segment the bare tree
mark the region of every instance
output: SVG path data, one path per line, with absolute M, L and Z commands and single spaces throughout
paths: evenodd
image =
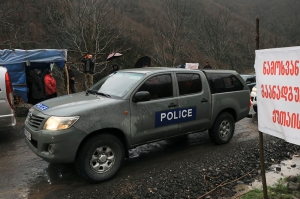
M 153 56 L 155 61 L 161 66 L 165 66 L 174 67 L 177 62 L 183 57 L 187 56 L 187 52 L 188 52 L 192 42 L 192 36 L 193 32 L 188 25 L 193 13 L 192 9 L 187 6 L 189 1 L 185 0 L 163 0 L 158 2 L 161 7 L 161 12 L 163 13 L 158 14 L 154 11 L 152 14 L 153 23 L 155 31 L 153 39 L 153 43 L 155 52 Z
M 40 30 L 38 26 L 39 23 L 35 16 L 40 12 L 34 8 L 34 0 L 25 0 L 21 1 L 0 1 L 0 24 L 1 28 L 0 33 L 0 48 L 23 48 L 27 49 L 33 47 L 38 46 L 42 44 L 44 40 L 40 40 Z
M 210 14 L 209 16 L 207 12 L 201 16 L 196 26 L 196 35 L 198 39 L 199 44 L 205 52 L 208 58 L 210 58 L 214 64 L 214 68 L 219 68 L 227 53 L 231 51 L 234 43 L 234 38 L 230 35 L 233 31 L 234 27 L 230 24 L 231 20 L 231 15 L 226 9 L 219 8 L 218 12 Z
M 96 70 L 95 74 L 100 73 L 107 67 L 105 60 L 109 52 L 116 52 L 123 46 L 121 34 L 122 28 L 121 16 L 118 10 L 118 0 L 55 0 L 48 8 L 48 15 L 50 24 L 49 29 L 51 36 L 60 48 L 68 48 L 68 60 L 73 62 L 78 71 L 81 71 L 80 67 L 81 65 L 80 60 L 84 54 L 88 52 L 93 55 L 93 59 L 96 66 Z M 87 78 L 93 78 L 93 74 L 91 76 Z M 56 2 L 56 6 L 52 5 Z M 93 79 L 90 80 L 92 83 Z
M 255 44 L 255 36 L 253 30 L 255 27 L 251 24 L 245 24 L 244 26 L 240 26 L 230 33 L 231 41 L 231 46 L 229 50 L 224 53 L 224 58 L 222 59 L 223 63 L 227 63 L 222 66 L 222 68 L 226 69 L 224 68 L 235 70 L 241 73 L 243 73 L 251 71 L 253 72 Z
M 0 4 L 0 23 L 1 27 L 0 34 L 0 45 L 3 46 L 11 46 L 12 41 L 16 39 L 16 34 L 13 35 L 15 36 L 11 36 L 12 29 L 14 28 L 14 25 L 10 19 L 11 14 L 15 11 L 13 7 L 10 4 L 10 2 L 2 1 Z

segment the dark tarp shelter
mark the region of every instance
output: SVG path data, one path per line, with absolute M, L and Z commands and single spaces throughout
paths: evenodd
M 5 66 L 8 70 L 11 79 L 15 94 L 19 96 L 27 103 L 27 90 L 28 90 L 26 82 L 26 72 L 33 69 L 38 68 L 42 71 L 46 69 L 50 69 L 50 64 L 53 63 L 60 68 L 63 68 L 65 63 L 67 59 L 67 49 L 45 49 L 25 50 L 17 49 L 11 50 L 5 49 L 7 50 L 0 50 L 0 66 Z

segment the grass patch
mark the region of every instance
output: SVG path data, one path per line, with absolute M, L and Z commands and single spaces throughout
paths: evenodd
M 300 198 L 300 192 L 298 191 L 292 191 L 287 189 L 287 178 L 283 179 L 280 179 L 275 185 L 271 187 L 267 187 L 268 191 L 267 190 L 269 199 L 289 199 Z M 263 199 L 263 190 L 261 189 L 254 189 L 239 198 L 243 199 Z M 298 176 L 297 175 L 298 181 L 299 183 L 300 181 L 300 177 Z

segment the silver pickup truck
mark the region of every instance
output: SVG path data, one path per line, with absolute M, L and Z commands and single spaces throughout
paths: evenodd
M 75 162 L 76 169 L 82 177 L 91 182 L 100 182 L 112 178 L 120 169 L 124 159 L 128 157 L 128 150 L 139 145 L 181 135 L 208 130 L 210 140 L 216 144 L 223 144 L 230 141 L 234 133 L 235 123 L 248 115 L 250 98 L 249 90 L 244 80 L 235 71 L 227 70 L 195 70 L 171 68 L 154 68 L 131 69 L 118 71 L 102 79 L 85 92 L 62 96 L 41 102 L 30 109 L 25 124 L 26 142 L 33 152 L 48 162 L 57 163 L 66 163 Z
M 0 131 L 9 129 L 13 128 L 16 124 L 16 122 L 14 110 L 14 103 L 13 88 L 11 82 L 10 76 L 6 68 L 2 66 L 0 66 L 0 127 Z

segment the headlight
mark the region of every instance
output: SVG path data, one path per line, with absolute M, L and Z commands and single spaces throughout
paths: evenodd
M 79 116 L 69 117 L 62 117 L 50 116 L 52 117 L 48 118 L 43 127 L 44 130 L 61 130 L 70 128 L 79 118 Z
M 257 92 L 257 88 L 255 87 L 253 87 L 252 90 L 252 92 Z

